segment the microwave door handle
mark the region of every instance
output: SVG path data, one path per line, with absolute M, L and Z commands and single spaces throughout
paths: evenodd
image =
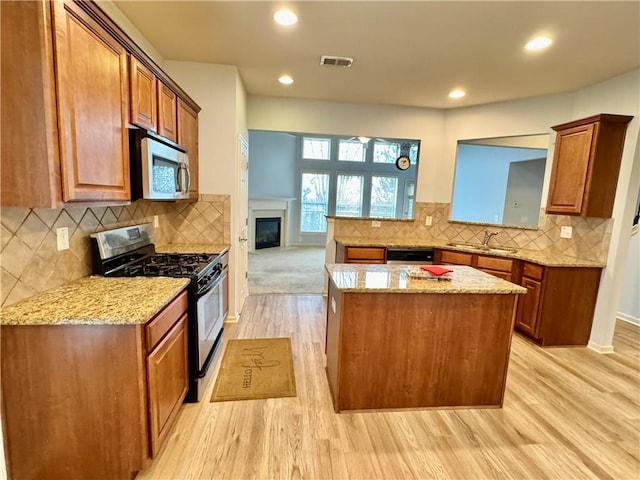
M 186 177 L 186 187 L 184 193 L 188 193 L 190 189 L 191 185 L 191 174 L 189 168 L 187 164 L 182 164 L 184 165 L 187 176 Z
M 176 172 L 176 178 L 177 190 L 182 194 L 188 193 L 188 188 L 190 181 L 188 169 L 187 164 L 181 163 L 178 168 Z M 183 179 L 186 179 L 186 182 L 183 182 Z M 184 183 L 186 183 L 186 187 L 185 189 Z M 186 175 L 183 173 L 186 172 Z

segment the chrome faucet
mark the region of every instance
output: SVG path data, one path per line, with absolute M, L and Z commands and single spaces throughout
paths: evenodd
M 492 238 L 500 233 L 501 232 L 490 232 L 486 229 L 484 232 L 484 237 L 481 246 L 481 248 L 485 249 L 489 249 L 490 248 L 488 244 L 488 243 L 491 239 Z

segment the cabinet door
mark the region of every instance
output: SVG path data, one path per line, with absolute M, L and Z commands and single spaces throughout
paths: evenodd
M 451 251 L 446 250 L 442 250 L 440 256 L 440 263 L 444 264 L 463 265 L 469 266 L 472 265 L 473 255 L 468 253 Z
M 130 87 L 131 91 L 130 122 L 144 128 L 157 132 L 157 83 L 155 75 L 146 67 L 133 57 L 131 57 L 130 66 Z
M 189 158 L 189 171 L 190 175 L 189 194 L 189 198 L 198 199 L 198 154 L 199 150 L 198 137 L 198 113 L 189 107 L 182 99 L 178 99 L 178 143 L 187 150 Z
M 558 132 L 556 142 L 552 172 L 546 212 L 556 214 L 581 214 L 583 202 L 588 178 L 589 165 L 595 126 L 594 124 L 588 124 Z
M 523 331 L 534 336 L 537 334 L 538 318 L 538 312 L 541 295 L 541 282 L 524 276 L 521 283 L 527 290 L 527 294 L 518 296 L 518 301 L 516 317 L 516 326 Z
M 63 195 L 63 201 L 112 200 L 130 200 L 130 195 L 127 122 L 128 118 L 128 88 L 127 57 L 125 49 L 103 29 L 71 3 L 53 2 L 56 38 L 55 49 L 57 92 L 59 115 Z
M 158 80 L 158 106 L 159 110 L 158 123 L 158 134 L 172 141 L 176 142 L 178 141 L 177 130 L 177 96 L 172 90 L 161 82 Z
M 187 315 L 184 314 L 153 352 L 147 358 L 149 413 L 152 457 L 156 456 L 167 436 L 188 390 L 187 321 Z

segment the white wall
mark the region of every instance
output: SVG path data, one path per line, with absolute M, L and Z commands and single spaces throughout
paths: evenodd
M 117 23 L 128 36 L 159 66 L 164 69 L 164 59 L 155 48 L 117 7 L 111 0 L 94 0 L 98 5 L 113 21 Z
M 238 152 L 238 135 L 248 139 L 248 132 L 246 126 L 246 96 L 236 66 L 207 64 L 190 62 L 165 61 L 165 70 L 201 107 L 199 118 L 199 190 L 201 194 L 231 194 L 231 240 L 229 285 L 236 285 L 238 275 L 244 275 L 244 267 L 237 268 L 242 259 L 237 256 L 238 249 L 235 243 L 239 235 L 241 224 L 241 204 L 238 193 L 238 182 L 240 167 Z M 235 319 L 242 306 L 242 299 L 237 298 L 236 288 L 230 288 L 230 317 Z
M 636 230 L 635 234 L 630 238 L 629 247 L 624 269 L 625 271 L 621 288 L 621 295 L 618 310 L 618 317 L 640 326 L 640 233 Z
M 615 321 L 625 270 L 625 266 L 637 196 L 640 185 L 640 146 L 638 142 L 640 127 L 640 69 L 581 90 L 576 93 L 572 110 L 572 118 L 580 118 L 599 113 L 609 113 L 633 115 L 632 121 L 628 124 L 613 212 L 614 221 L 610 247 L 606 267 L 602 275 L 591 336 L 590 343 L 594 348 L 607 350 L 611 344 L 615 327 Z
M 336 135 L 351 134 L 372 137 L 407 138 L 421 140 L 421 150 L 417 184 L 422 187 L 418 189 L 416 201 L 422 202 L 435 201 L 439 198 L 450 198 L 451 177 L 447 182 L 441 182 L 435 174 L 439 169 L 439 163 L 442 159 L 444 111 L 432 109 L 329 102 L 254 96 L 249 96 L 248 105 L 248 129 L 255 130 L 286 131 L 304 133 L 332 134 Z

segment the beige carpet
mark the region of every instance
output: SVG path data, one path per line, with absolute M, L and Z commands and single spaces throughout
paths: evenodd
M 267 398 L 296 396 L 296 388 L 293 364 L 291 342 L 290 338 L 260 338 L 252 339 L 228 340 L 211 398 L 212 402 L 236 400 L 262 399 Z
M 322 294 L 324 289 L 325 275 L 324 265 L 325 261 L 325 247 L 274 247 L 249 252 L 248 259 L 248 276 L 249 294 L 283 293 L 288 294 Z

